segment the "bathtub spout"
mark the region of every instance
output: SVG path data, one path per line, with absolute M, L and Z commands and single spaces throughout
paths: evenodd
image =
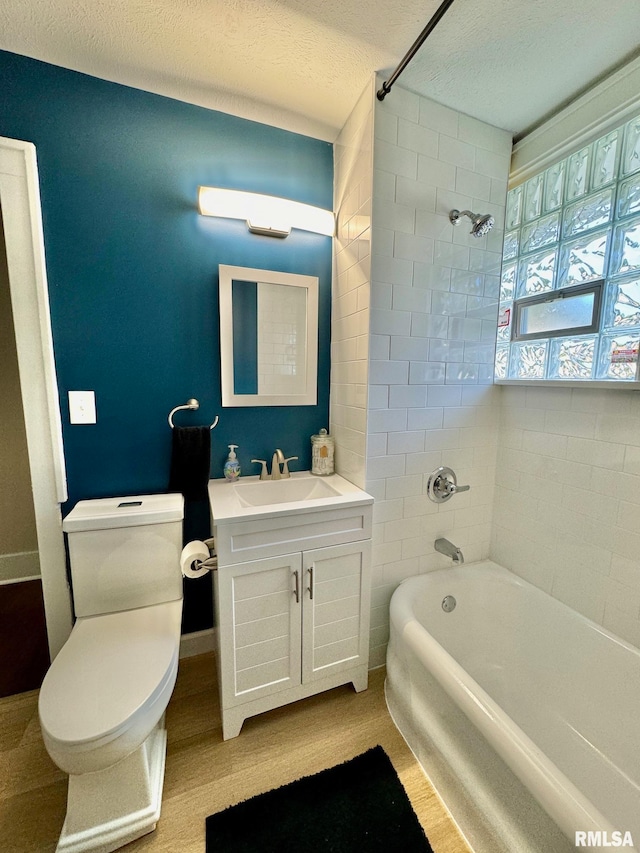
M 435 550 L 451 558 L 456 565 L 460 565 L 464 563 L 464 558 L 461 550 L 447 539 L 440 538 L 434 541 Z

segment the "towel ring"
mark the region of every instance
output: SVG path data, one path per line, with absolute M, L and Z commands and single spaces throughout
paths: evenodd
M 173 416 L 177 411 L 184 410 L 195 410 L 199 409 L 199 401 L 194 398 L 190 398 L 186 404 L 177 406 L 172 409 L 168 416 L 168 420 L 169 426 L 174 429 Z M 216 416 L 214 421 L 210 426 L 210 430 L 214 429 L 217 425 L 219 421 L 219 416 Z

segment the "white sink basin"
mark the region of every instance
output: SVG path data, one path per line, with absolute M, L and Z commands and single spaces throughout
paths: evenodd
M 209 496 L 212 515 L 216 522 L 272 517 L 323 510 L 337 509 L 344 506 L 371 504 L 374 498 L 337 474 L 319 478 L 307 472 L 292 472 L 290 479 L 260 481 L 258 476 L 243 477 L 234 483 L 221 479 L 209 480 Z
M 235 483 L 233 487 L 242 506 L 260 507 L 270 505 L 335 497 L 340 495 L 339 491 L 331 487 L 329 483 L 316 477 L 305 479 L 288 479 L 277 481 L 262 481 L 255 483 Z

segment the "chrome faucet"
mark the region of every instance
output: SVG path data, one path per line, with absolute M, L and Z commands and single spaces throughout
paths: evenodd
M 266 460 L 254 459 L 251 460 L 252 463 L 260 463 L 262 466 L 260 474 L 260 480 L 277 480 L 290 478 L 290 473 L 288 467 L 288 463 L 299 458 L 296 456 L 285 458 L 281 449 L 276 449 L 273 455 L 272 460 L 271 474 L 268 472 Z
M 434 541 L 435 550 L 451 558 L 456 565 L 460 565 L 464 563 L 464 558 L 461 550 L 447 539 L 440 538 Z

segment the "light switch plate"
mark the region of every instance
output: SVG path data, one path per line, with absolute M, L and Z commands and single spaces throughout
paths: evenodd
M 68 391 L 70 424 L 95 424 L 97 420 L 96 416 L 95 391 Z

